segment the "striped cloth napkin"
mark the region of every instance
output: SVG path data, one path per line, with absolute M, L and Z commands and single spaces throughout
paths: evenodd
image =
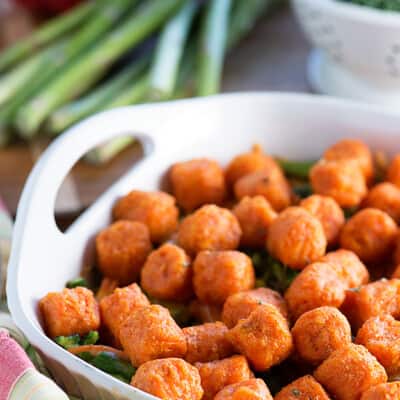
M 47 371 L 41 359 L 23 335 L 16 327 L 7 311 L 5 288 L 7 265 L 11 246 L 12 226 L 12 220 L 3 202 L 0 197 L 0 317 L 0 400 L 77 400 L 69 397 L 51 380 Z

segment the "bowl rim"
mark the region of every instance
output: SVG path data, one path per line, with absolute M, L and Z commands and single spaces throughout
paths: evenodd
M 384 25 L 398 25 L 400 28 L 400 12 L 376 9 L 372 7 L 349 3 L 337 0 L 293 0 L 294 3 L 301 3 L 305 1 L 311 3 L 315 7 L 321 9 L 325 9 L 327 12 L 334 13 L 339 17 L 355 19 L 361 22 Z

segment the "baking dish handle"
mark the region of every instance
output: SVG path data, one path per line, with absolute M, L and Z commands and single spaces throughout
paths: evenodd
M 65 177 L 77 161 L 91 149 L 116 137 L 131 135 L 142 143 L 145 156 L 150 154 L 158 145 L 162 138 L 162 131 L 171 115 L 171 107 L 169 103 L 159 103 L 127 107 L 103 112 L 80 123 L 73 127 L 52 143 L 39 160 L 32 171 L 22 193 L 18 208 L 13 247 L 21 247 L 25 240 L 34 240 L 39 225 L 42 231 L 41 237 L 58 238 L 61 234 L 56 225 L 54 215 L 55 204 L 58 191 Z M 20 249 L 13 248 L 13 254 L 20 254 Z

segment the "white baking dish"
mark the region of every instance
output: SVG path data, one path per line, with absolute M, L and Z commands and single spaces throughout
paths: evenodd
M 400 102 L 400 12 L 394 12 L 380 10 L 364 6 L 355 5 L 336 0 L 292 0 L 295 13 L 303 29 L 315 48 L 309 59 L 308 77 L 312 86 L 316 91 L 327 94 L 361 100 L 391 107 L 398 110 Z
M 400 149 L 400 116 L 359 105 L 334 99 L 304 95 L 250 93 L 228 95 L 158 104 L 151 104 L 112 110 L 93 117 L 74 127 L 52 144 L 36 165 L 28 180 L 19 205 L 10 264 L 8 287 L 9 305 L 15 322 L 44 357 L 57 382 L 73 394 L 87 400 L 114 399 L 145 399 L 151 397 L 120 382 L 69 354 L 46 337 L 40 325 L 37 309 L 38 300 L 48 292 L 62 289 L 66 281 L 79 275 L 82 265 L 90 262 L 92 237 L 110 221 L 110 210 L 116 198 L 134 188 L 149 190 L 158 189 L 162 175 L 173 162 L 201 156 L 213 157 L 224 164 L 233 156 L 248 149 L 255 143 L 260 143 L 267 152 L 291 158 L 305 159 L 318 157 L 326 147 L 343 137 L 360 137 L 374 148 L 392 152 Z M 144 144 L 146 157 L 105 193 L 81 216 L 64 235 L 57 229 L 54 219 L 54 207 L 57 191 L 65 176 L 77 160 L 91 148 L 106 140 L 130 132 Z

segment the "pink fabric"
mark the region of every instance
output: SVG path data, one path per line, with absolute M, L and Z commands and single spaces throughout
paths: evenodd
M 26 370 L 34 367 L 24 351 L 6 332 L 0 330 L 0 400 L 7 400 L 10 391 L 15 383 L 26 371 Z

